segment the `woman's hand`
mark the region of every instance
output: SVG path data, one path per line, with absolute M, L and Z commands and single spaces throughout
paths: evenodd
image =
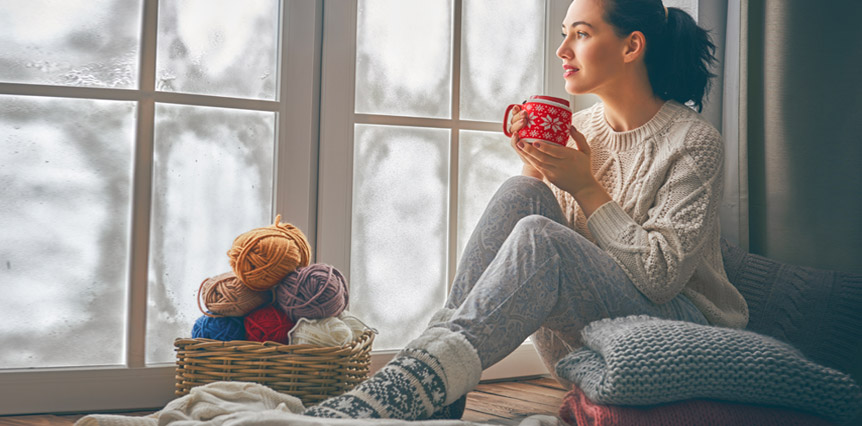
M 512 109 L 509 129 L 512 134 L 510 143 L 513 149 L 517 152 L 524 164 L 522 171 L 523 176 L 531 176 L 539 179 L 543 179 L 542 174 L 533 167 L 523 153 L 517 146 L 520 142 L 520 138 L 518 133 L 522 128 L 526 126 L 527 120 L 527 115 L 526 111 L 522 111 L 520 107 L 516 105 Z
M 588 218 L 594 210 L 611 199 L 592 174 L 590 157 L 591 151 L 585 137 L 571 125 L 569 131 L 571 137 L 575 142 L 576 148 L 566 147 L 548 142 L 536 142 L 529 144 L 517 141 L 515 147 L 522 159 L 551 183 L 572 195 L 581 207 Z

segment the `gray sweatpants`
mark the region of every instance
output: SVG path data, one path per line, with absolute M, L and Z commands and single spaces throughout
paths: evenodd
M 484 369 L 503 359 L 531 335 L 541 357 L 553 375 L 556 362 L 574 349 L 581 346 L 580 331 L 593 320 L 637 314 L 708 324 L 706 319 L 687 297 L 679 295 L 669 302 L 661 305 L 654 304 L 637 289 L 625 273 L 606 252 L 566 225 L 561 209 L 549 187 L 542 181 L 531 177 L 515 176 L 506 181 L 492 198 L 466 246 L 460 261 L 446 307 L 456 310 L 448 321 L 438 324 L 463 333 L 477 351 Z

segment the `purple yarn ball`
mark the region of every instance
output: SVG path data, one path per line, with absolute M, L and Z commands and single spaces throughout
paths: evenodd
M 275 303 L 281 309 L 295 322 L 300 318 L 319 319 L 337 316 L 346 309 L 349 301 L 349 296 L 345 278 L 338 270 L 331 265 L 316 263 L 297 269 L 286 276 L 275 288 Z
M 205 338 L 224 341 L 239 340 L 246 340 L 245 328 L 242 317 L 211 317 L 203 315 L 196 320 L 192 330 L 192 338 Z

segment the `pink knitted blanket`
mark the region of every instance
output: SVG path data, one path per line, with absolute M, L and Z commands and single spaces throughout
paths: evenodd
M 576 385 L 564 398 L 559 414 L 560 418 L 571 425 L 584 426 L 635 426 L 644 425 L 687 426 L 696 424 L 706 426 L 743 425 L 778 426 L 827 426 L 833 423 L 814 415 L 789 409 L 706 400 L 690 400 L 660 405 L 642 406 L 599 405 L 589 400 Z

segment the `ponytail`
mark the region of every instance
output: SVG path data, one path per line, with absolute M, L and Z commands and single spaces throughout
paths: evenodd
M 665 9 L 659 0 L 604 0 L 605 10 L 605 20 L 613 26 L 618 36 L 625 37 L 635 31 L 641 31 L 647 40 L 644 60 L 649 80 L 655 95 L 664 100 L 674 100 L 684 104 L 691 102 L 698 111 L 702 111 L 704 98 L 708 91 L 711 78 L 716 76 L 709 70 L 716 60 L 714 56 L 715 46 L 711 41 L 707 31 L 699 27 L 692 17 L 683 10 L 672 7 Z

